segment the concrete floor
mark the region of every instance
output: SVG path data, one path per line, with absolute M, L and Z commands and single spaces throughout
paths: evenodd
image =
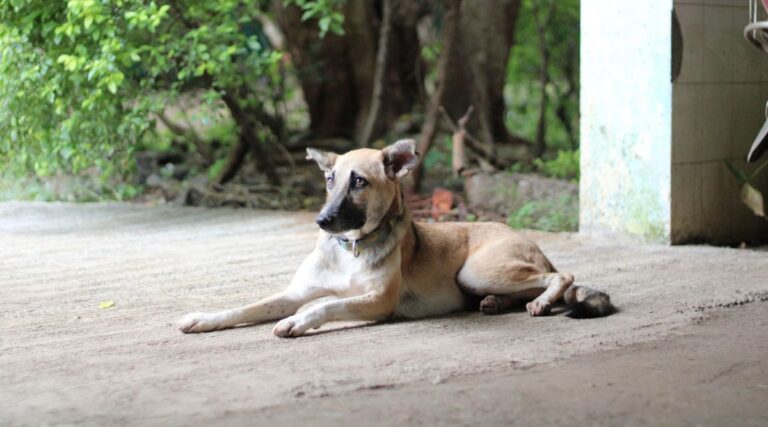
M 283 287 L 302 258 L 313 246 L 315 231 L 310 214 L 240 210 L 151 207 L 120 204 L 91 205 L 0 203 L 0 425 L 84 424 L 151 425 L 205 424 L 252 425 L 482 425 L 519 423 L 627 425 L 768 425 L 768 279 L 768 257 L 764 252 L 695 246 L 673 248 L 560 234 L 531 233 L 560 270 L 574 273 L 578 282 L 607 290 L 621 311 L 605 319 L 573 320 L 560 315 L 534 319 L 521 311 L 499 316 L 465 313 L 416 321 L 372 325 L 330 324 L 311 336 L 287 341 L 270 335 L 271 324 L 200 335 L 182 335 L 173 325 L 185 312 L 218 309 L 246 303 Z M 109 309 L 98 308 L 106 300 L 116 303 Z

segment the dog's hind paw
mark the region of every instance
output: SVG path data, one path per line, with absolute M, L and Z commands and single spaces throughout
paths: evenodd
M 531 316 L 543 316 L 549 314 L 551 311 L 551 304 L 549 301 L 542 299 L 536 299 L 526 304 L 526 308 L 528 312 Z
M 494 315 L 499 313 L 500 307 L 500 302 L 498 298 L 494 295 L 488 295 L 480 302 L 479 310 L 483 313 L 487 315 Z
M 219 317 L 216 313 L 190 313 L 183 317 L 177 324 L 179 330 L 185 333 L 193 333 L 208 332 L 220 329 L 222 329 L 222 326 Z

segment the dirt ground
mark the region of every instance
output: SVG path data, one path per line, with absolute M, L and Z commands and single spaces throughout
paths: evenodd
M 289 340 L 273 337 L 270 324 L 199 335 L 183 335 L 174 328 L 175 321 L 188 311 L 213 310 L 243 304 L 281 288 L 314 243 L 315 229 L 311 214 L 259 211 L 108 204 L 92 205 L 0 203 L 0 425 L 383 425 L 495 425 L 508 423 L 618 425 L 768 425 L 768 253 L 702 246 L 668 247 L 564 234 L 531 233 L 560 270 L 574 273 L 578 282 L 608 291 L 621 311 L 604 319 L 575 320 L 559 315 L 535 319 L 520 311 L 498 316 L 466 313 L 415 321 L 370 325 L 330 324 L 311 336 Z M 111 308 L 99 308 L 102 301 L 115 301 Z

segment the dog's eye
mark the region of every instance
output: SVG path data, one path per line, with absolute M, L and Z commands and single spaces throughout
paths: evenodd
M 368 183 L 365 179 L 360 177 L 356 177 L 354 181 L 354 188 L 359 189 L 361 189 L 367 186 L 369 184 Z
M 326 177 L 326 182 L 327 188 L 332 188 L 334 183 L 334 176 L 332 175 L 330 175 Z

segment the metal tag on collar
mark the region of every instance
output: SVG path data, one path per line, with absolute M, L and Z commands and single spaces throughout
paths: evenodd
M 357 246 L 358 240 L 352 240 L 352 252 L 354 257 L 358 257 L 359 255 L 359 250 Z

